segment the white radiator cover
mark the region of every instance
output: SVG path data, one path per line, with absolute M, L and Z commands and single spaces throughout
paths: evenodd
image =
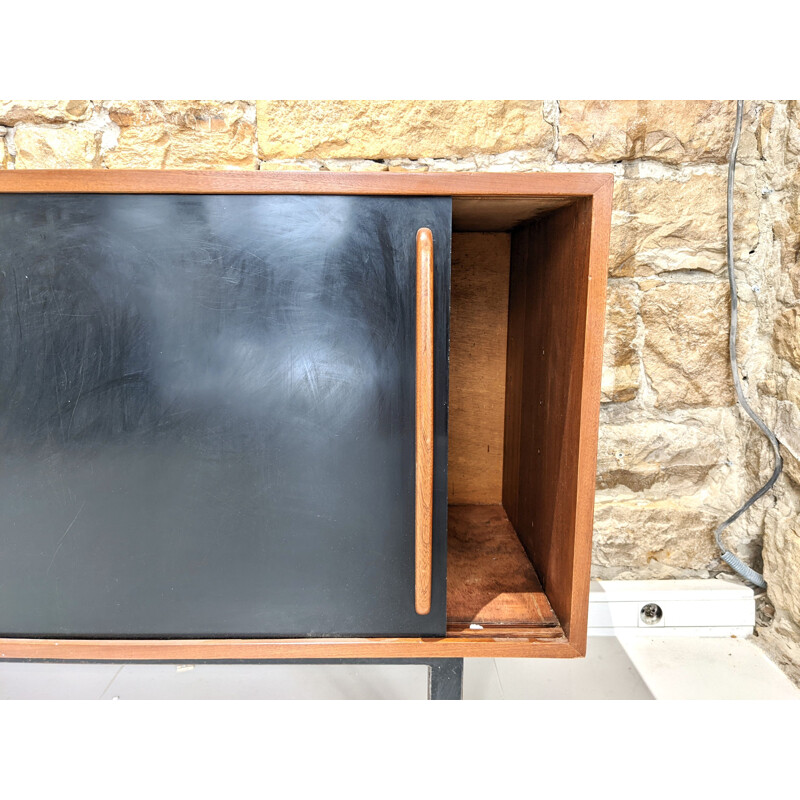
M 621 633 L 649 636 L 685 636 L 744 637 L 752 634 L 755 621 L 755 599 L 753 590 L 742 583 L 720 579 L 686 579 L 679 580 L 605 581 L 596 580 L 591 582 L 588 624 L 590 636 L 615 636 Z M 648 604 L 656 604 L 662 612 L 661 618 L 653 624 L 646 624 L 641 617 L 642 608 Z

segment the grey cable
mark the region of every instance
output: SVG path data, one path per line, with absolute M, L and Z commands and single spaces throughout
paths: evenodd
M 783 463 L 777 438 L 773 432 L 750 406 L 744 394 L 740 379 L 737 355 L 738 298 L 734 264 L 733 239 L 733 201 L 735 166 L 741 130 L 743 111 L 743 100 L 737 101 L 737 109 L 734 138 L 730 152 L 727 193 L 727 254 L 728 276 L 730 287 L 730 322 L 729 345 L 730 361 L 734 385 L 738 402 L 771 443 L 775 458 L 775 469 L 768 481 L 756 492 L 733 514 L 718 526 L 715 532 L 715 540 L 722 553 L 722 559 L 736 572 L 748 581 L 761 588 L 766 588 L 766 583 L 762 575 L 747 565 L 729 551 L 723 544 L 721 538 L 721 533 L 774 486 L 782 470 Z

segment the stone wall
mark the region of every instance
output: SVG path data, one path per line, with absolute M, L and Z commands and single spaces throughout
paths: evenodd
M 739 505 L 771 471 L 769 446 L 734 402 L 727 351 L 728 312 L 725 243 L 726 172 L 735 119 L 735 102 L 481 101 L 468 102 L 246 101 L 0 101 L 0 165 L 4 168 L 137 168 L 473 171 L 605 171 L 616 175 L 602 396 L 594 554 L 594 575 L 609 578 L 711 576 L 727 571 L 713 542 L 713 527 Z M 740 361 L 747 394 L 781 439 L 787 468 L 774 493 L 749 512 L 726 533 L 731 549 L 767 576 L 769 598 L 761 602 L 759 639 L 794 678 L 800 680 L 800 215 L 800 108 L 796 102 L 747 102 L 736 179 L 736 255 L 740 288 Z

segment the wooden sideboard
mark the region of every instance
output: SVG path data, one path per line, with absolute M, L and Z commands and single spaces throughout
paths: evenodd
M 0 435 L 0 659 L 191 661 L 582 656 L 585 652 L 612 175 L 592 174 L 21 171 L 0 172 Z

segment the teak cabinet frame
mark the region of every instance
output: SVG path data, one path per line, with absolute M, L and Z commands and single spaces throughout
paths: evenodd
M 445 638 L 304 639 L 112 640 L 0 639 L 0 659 L 147 661 L 211 661 L 297 659 L 517 657 L 579 657 L 585 655 L 608 248 L 613 180 L 609 174 L 501 174 L 301 173 L 137 171 L 0 171 L 0 193 L 253 194 L 287 194 L 452 196 L 455 231 L 511 231 L 511 268 L 509 298 L 503 504 L 537 572 L 561 628 L 484 630 L 450 628 Z M 529 384 L 536 375 L 535 391 Z

